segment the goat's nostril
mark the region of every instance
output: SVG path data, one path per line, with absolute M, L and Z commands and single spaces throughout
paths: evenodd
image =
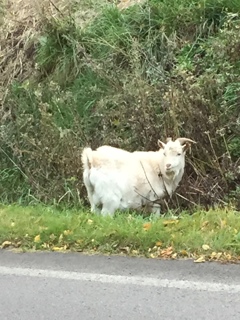
M 166 164 L 166 167 L 169 168 L 171 167 L 171 164 Z

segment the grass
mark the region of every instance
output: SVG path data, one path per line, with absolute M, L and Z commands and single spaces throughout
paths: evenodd
M 114 218 L 94 215 L 83 209 L 67 209 L 61 210 L 53 207 L 37 206 L 2 205 L 0 209 L 0 241 L 3 248 L 17 248 L 22 251 L 33 250 L 74 251 L 82 251 L 112 254 L 142 255 L 153 258 L 192 258 L 199 262 L 210 260 L 235 261 L 240 259 L 240 217 L 239 212 L 229 209 L 220 209 L 207 211 L 197 211 L 192 215 L 183 212 L 179 217 L 166 216 L 158 219 L 150 217 L 146 218 L 132 214 L 116 214 Z

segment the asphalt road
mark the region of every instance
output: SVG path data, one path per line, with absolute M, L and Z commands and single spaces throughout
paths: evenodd
M 131 258 L 115 256 L 89 256 L 81 254 L 62 253 L 16 253 L 0 250 L 0 320 L 49 320 L 91 320 L 104 320 L 111 319 L 118 320 L 169 319 L 173 320 L 224 319 L 240 319 L 240 265 L 225 265 L 213 263 L 197 264 L 190 261 L 167 261 L 139 258 Z

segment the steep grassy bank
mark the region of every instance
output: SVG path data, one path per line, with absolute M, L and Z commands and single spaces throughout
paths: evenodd
M 88 143 L 94 147 L 104 143 L 129 149 L 156 150 L 158 138 L 186 136 L 198 142 L 188 158 L 185 177 L 178 191 L 181 196 L 175 196 L 170 208 L 190 208 L 196 204 L 208 207 L 217 203 L 225 205 L 230 201 L 239 206 L 240 192 L 240 105 L 240 58 L 239 54 L 240 2 L 236 0 L 183 0 L 150 0 L 120 11 L 113 2 L 45 1 L 41 5 L 24 0 L 13 2 L 5 13 L 1 36 L 1 107 L 0 128 L 1 144 L 0 175 L 0 200 L 6 203 L 17 201 L 23 203 L 41 202 L 48 203 L 67 203 L 71 205 L 82 203 L 85 193 L 82 183 L 80 160 L 81 148 Z

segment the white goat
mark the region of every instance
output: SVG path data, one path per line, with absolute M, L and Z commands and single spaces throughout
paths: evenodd
M 158 215 L 160 212 L 160 205 L 155 203 L 167 195 L 172 196 L 183 176 L 185 164 L 185 155 L 186 151 L 194 141 L 186 138 L 179 138 L 174 141 L 170 138 L 166 144 L 158 140 L 159 151 L 153 152 L 154 151 L 146 152 L 140 151 L 130 152 L 109 146 L 103 146 L 94 151 L 90 148 L 85 148 L 82 153 L 83 173 L 83 180 L 87 190 L 92 212 L 99 212 L 99 207 L 101 207 L 101 214 L 104 215 L 108 214 L 113 215 L 117 209 L 123 210 L 128 209 L 139 209 L 146 206 Z
M 102 146 L 97 148 L 96 151 L 98 151 L 105 154 L 109 155 L 111 157 L 115 157 L 121 155 L 127 155 L 131 154 L 131 152 L 118 148 L 106 145 L 104 145 Z

